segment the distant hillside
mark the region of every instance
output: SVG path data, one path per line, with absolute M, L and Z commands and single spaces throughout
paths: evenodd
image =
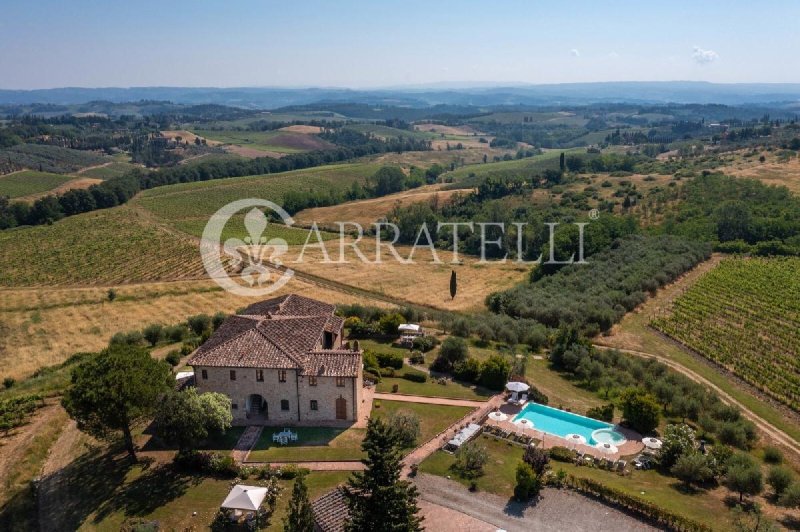
M 294 105 L 304 105 L 322 101 L 417 107 L 427 107 L 435 105 L 476 106 L 503 105 L 575 105 L 608 102 L 667 103 L 716 103 L 730 105 L 783 102 L 800 107 L 800 84 L 722 84 L 682 81 L 678 82 L 611 82 L 457 88 L 425 87 L 359 90 L 342 88 L 202 88 L 180 87 L 84 88 L 63 88 L 32 90 L 0 90 L 0 104 L 21 105 L 36 103 L 59 105 L 77 104 L 100 100 L 111 102 L 164 101 L 186 104 L 219 104 L 245 108 L 272 109 Z

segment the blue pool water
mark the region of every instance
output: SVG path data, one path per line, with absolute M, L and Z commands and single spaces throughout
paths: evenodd
M 618 445 L 626 441 L 625 437 L 613 429 L 614 425 L 536 403 L 529 402 L 513 420 L 526 419 L 533 423 L 534 429 L 563 438 L 569 434 L 578 434 L 586 438 L 587 443 L 591 445 L 598 443 L 609 443 Z

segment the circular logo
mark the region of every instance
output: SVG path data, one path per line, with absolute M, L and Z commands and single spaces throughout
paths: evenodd
M 243 296 L 264 296 L 284 286 L 294 275 L 293 270 L 283 266 L 280 257 L 288 251 L 288 244 L 283 238 L 275 237 L 268 239 L 264 232 L 270 224 L 264 211 L 270 211 L 278 217 L 284 226 L 291 227 L 295 222 L 283 208 L 268 200 L 252 198 L 232 202 L 222 207 L 212 215 L 205 227 L 201 238 L 200 251 L 203 264 L 208 275 L 222 288 L 232 293 Z M 233 219 L 233 225 L 239 226 L 239 214 L 242 210 L 243 231 L 247 234 L 231 232 L 229 238 L 224 238 L 226 225 Z

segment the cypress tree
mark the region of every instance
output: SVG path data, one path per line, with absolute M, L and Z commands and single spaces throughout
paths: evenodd
M 457 292 L 457 278 L 455 270 L 451 270 L 450 285 L 449 290 L 450 288 L 451 301 L 455 296 Z
M 367 455 L 362 461 L 366 467 L 365 471 L 353 473 L 345 489 L 350 515 L 350 520 L 345 528 L 350 532 L 371 532 L 377 530 L 389 532 L 415 532 L 423 530 L 416 501 L 418 493 L 416 487 L 408 481 L 400 480 L 402 454 L 398 441 L 396 431 L 383 420 L 379 418 L 369 420 L 365 439 L 362 444 L 362 449 Z
M 289 506 L 289 514 L 284 520 L 284 532 L 314 532 L 314 517 L 312 508 L 308 496 L 308 490 L 305 481 L 305 475 L 301 474 L 296 478 Z

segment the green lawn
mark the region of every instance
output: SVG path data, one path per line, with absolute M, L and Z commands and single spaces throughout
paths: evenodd
M 484 474 L 475 480 L 479 490 L 497 494 L 503 496 L 511 496 L 516 482 L 515 477 L 516 467 L 521 460 L 524 451 L 522 447 L 498 440 L 486 435 L 482 435 L 473 441 L 486 447 L 490 457 L 484 468 Z M 419 471 L 444 477 L 448 476 L 468 487 L 471 481 L 463 477 L 456 471 L 452 467 L 455 461 L 454 455 L 438 450 L 420 464 Z
M 76 178 L 72 176 L 45 172 L 27 170 L 0 177 L 0 196 L 7 196 L 14 198 L 46 192 L 72 180 Z
M 466 415 L 474 409 L 469 407 L 436 405 L 432 404 L 380 400 L 373 403 L 372 417 L 378 417 L 387 416 L 396 411 L 405 410 L 415 413 L 420 419 L 421 436 L 416 444 L 424 443 L 446 428 Z M 378 402 L 380 406 L 376 408 Z
M 666 509 L 707 524 L 715 528 L 730 529 L 730 514 L 721 497 L 702 493 L 687 494 L 677 489 L 680 483 L 676 479 L 664 476 L 655 471 L 634 471 L 631 476 L 625 477 L 605 470 L 551 461 L 550 466 L 555 471 L 562 470 L 577 477 L 590 478 L 610 486 L 651 501 Z M 490 492 L 503 496 L 512 496 L 515 483 L 515 472 L 524 452 L 523 448 L 500 441 L 486 435 L 481 435 L 476 442 L 486 447 L 490 457 L 484 469 L 484 475 L 476 479 L 478 490 Z M 469 487 L 470 480 L 463 478 L 452 467 L 455 460 L 454 456 L 439 450 L 420 464 L 420 472 L 449 477 Z
M 281 431 L 279 427 L 266 427 L 248 458 L 250 462 L 321 461 L 357 460 L 362 459 L 361 443 L 366 433 L 366 429 L 350 428 L 346 429 L 336 428 L 306 427 L 293 428 L 298 434 L 298 442 L 283 446 L 272 441 L 273 432 Z M 434 436 L 473 410 L 468 407 L 446 406 L 395 401 L 376 401 L 373 407 L 372 416 L 379 417 L 387 416 L 399 410 L 406 410 L 416 413 L 420 420 L 421 435 L 417 443 L 421 444 Z
M 249 456 L 248 460 L 255 462 L 359 460 L 362 456 L 360 445 L 365 433 L 365 429 L 349 428 L 300 427 L 291 429 L 298 433 L 298 441 L 284 446 L 272 441 L 273 433 L 282 430 L 278 427 L 265 427 L 258 441 Z
M 314 135 L 281 131 L 256 131 L 210 130 L 193 130 L 195 134 L 210 140 L 228 144 L 241 146 L 268 151 L 284 153 L 297 153 L 317 149 L 323 149 L 331 145 Z
M 633 471 L 630 476 L 624 477 L 606 470 L 551 461 L 551 465 L 554 470 L 562 469 L 566 472 L 577 477 L 588 478 L 647 500 L 673 512 L 704 523 L 716 529 L 731 530 L 731 514 L 724 502 L 721 493 L 712 495 L 704 492 L 686 493 L 679 489 L 680 483 L 677 479 L 662 475 L 655 470 L 643 471 Z M 728 491 L 723 488 L 716 488 L 723 492 Z
M 424 383 L 414 382 L 401 377 L 390 378 L 385 376 L 377 386 L 377 391 L 383 393 L 391 393 L 393 386 L 397 384 L 399 393 L 429 397 L 436 397 L 485 401 L 495 393 L 485 388 L 450 380 L 447 384 L 441 384 L 430 378 Z M 396 374 L 411 373 L 423 374 L 420 370 L 407 366 L 400 370 Z

